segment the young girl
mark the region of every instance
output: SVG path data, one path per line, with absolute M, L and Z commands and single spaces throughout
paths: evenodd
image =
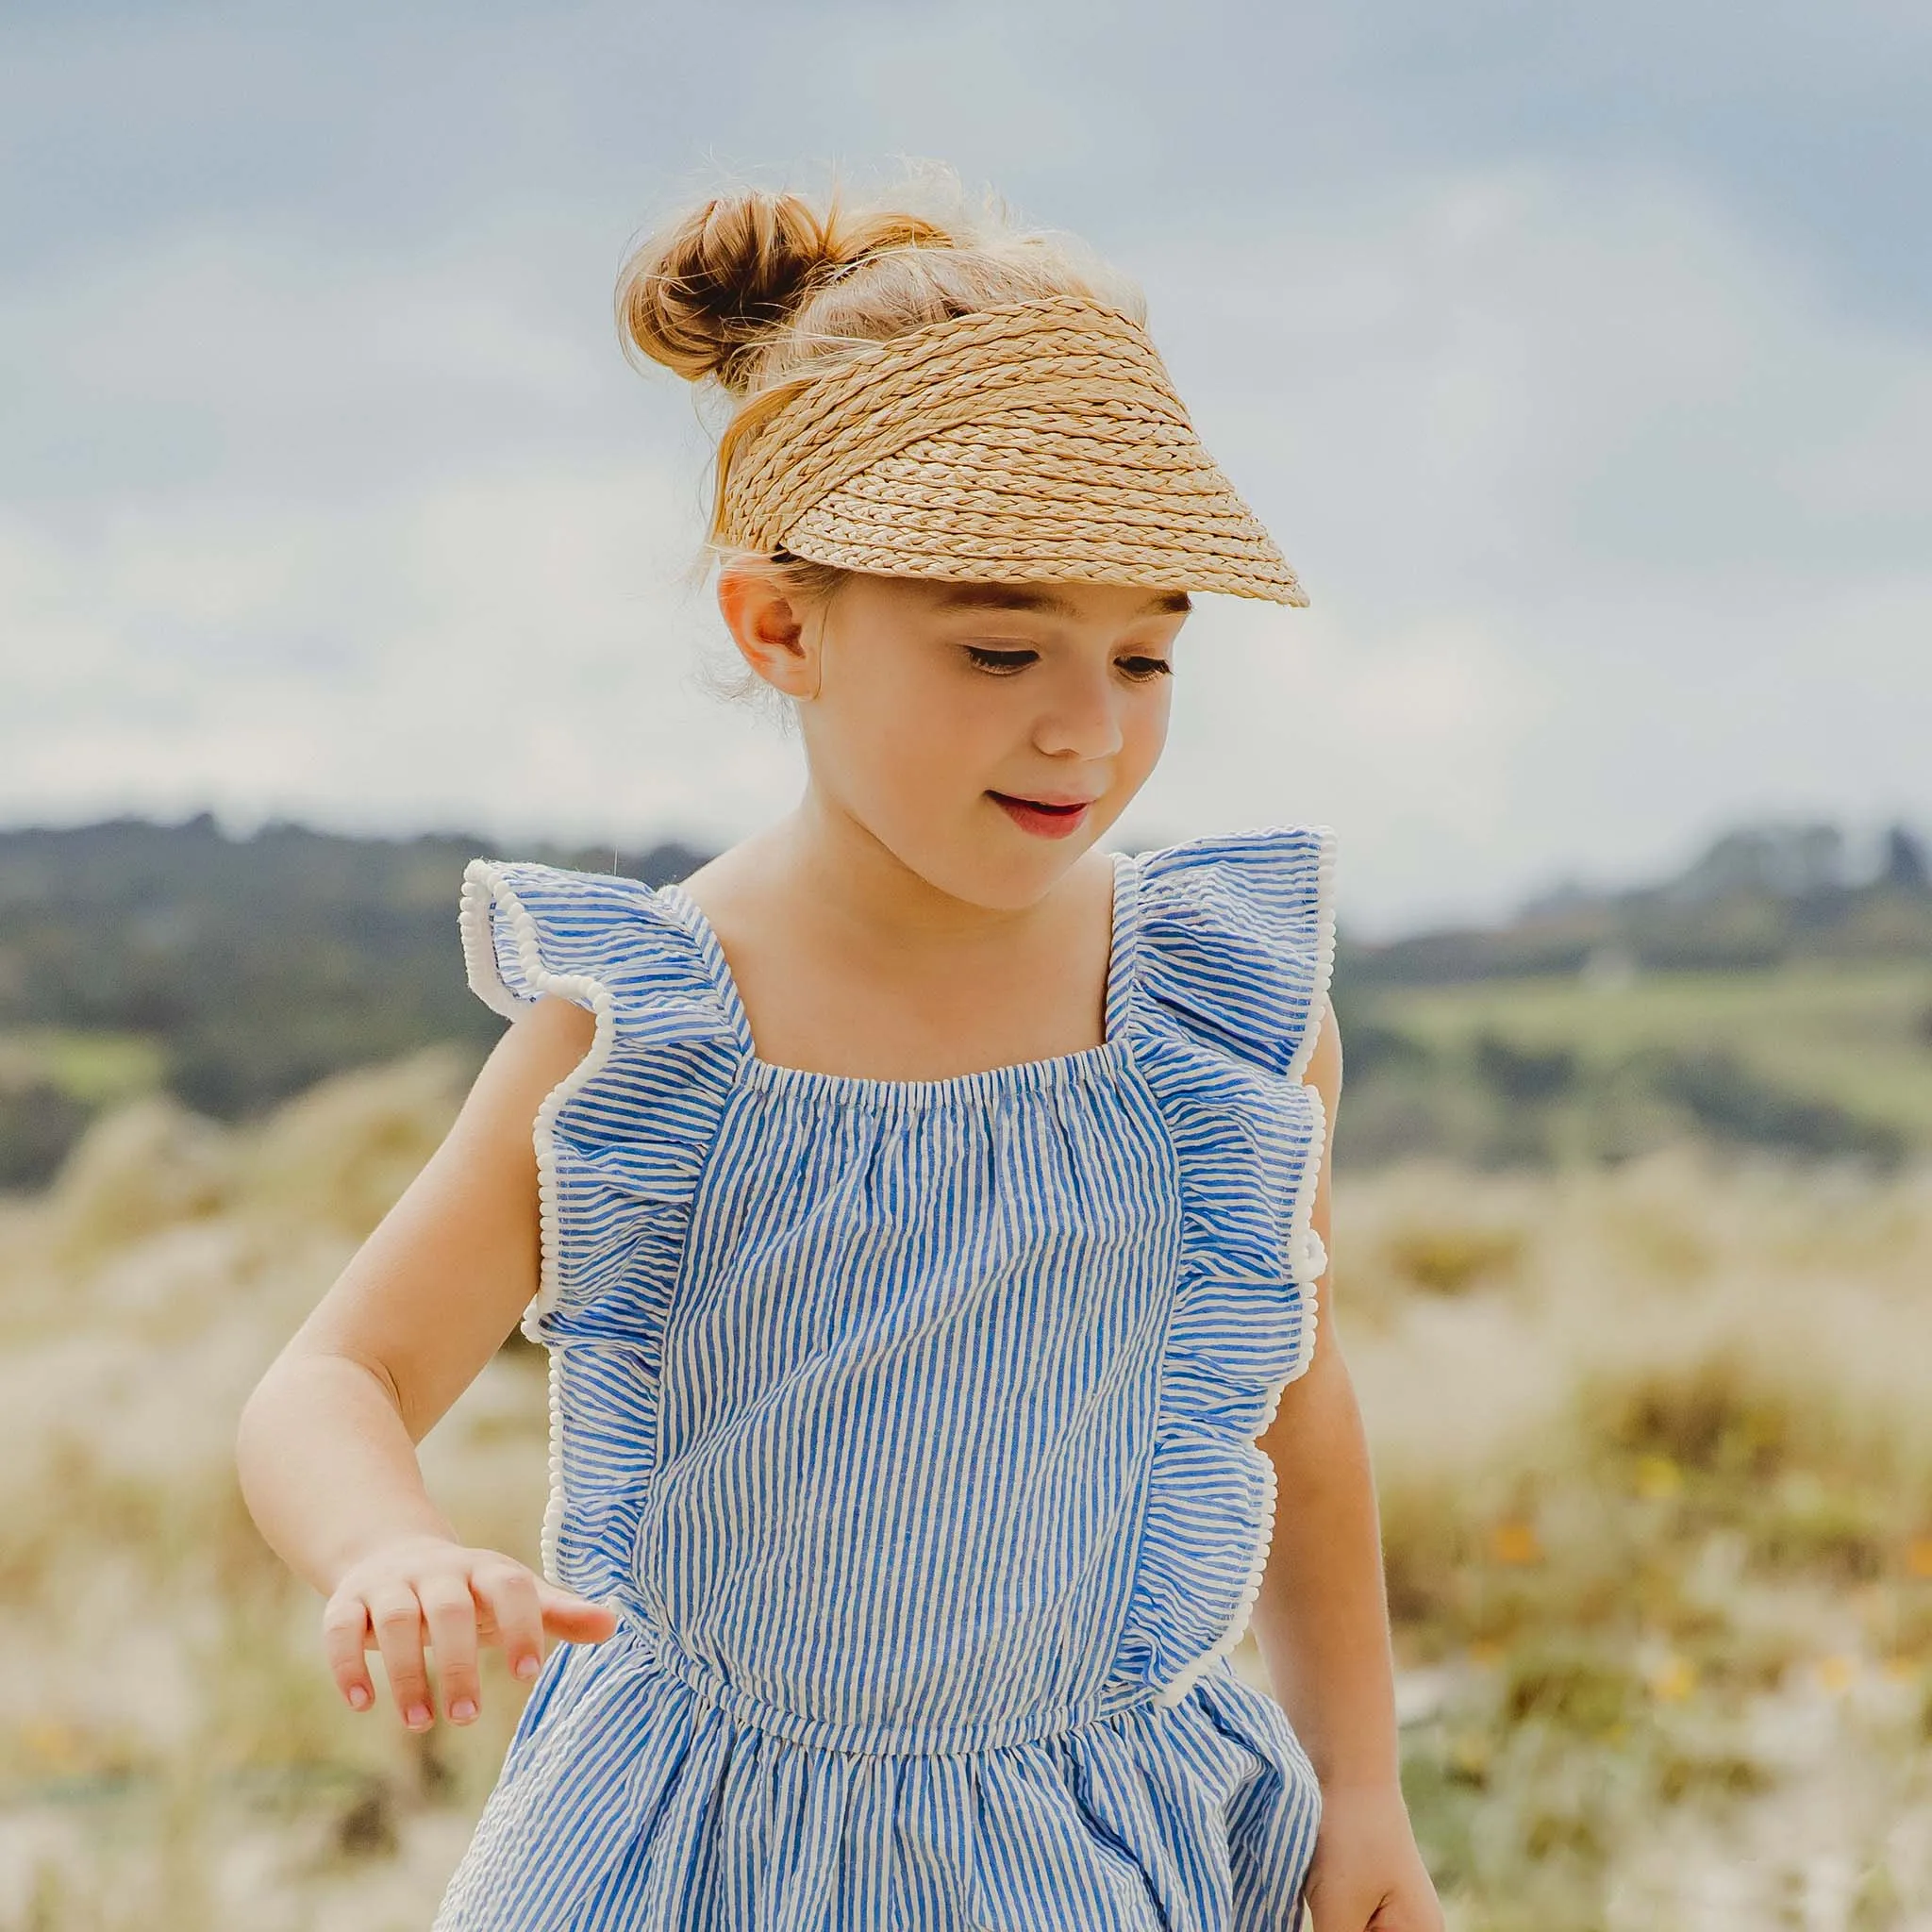
M 866 1927 L 920 1932 L 1436 1932 L 1442 1921 L 1400 1796 L 1389 1638 L 1369 1457 L 1325 1295 L 1326 1161 L 1341 1061 L 1326 995 L 1333 941 L 1328 834 L 1291 826 L 1200 839 L 1127 858 L 1098 848 L 1157 764 L 1191 591 L 1305 602 L 1292 572 L 1199 442 L 1145 330 L 1137 292 L 1064 243 L 985 219 L 819 213 L 796 197 L 750 194 L 708 203 L 631 259 L 619 309 L 636 349 L 737 402 L 717 464 L 718 604 L 743 660 L 796 718 L 809 775 L 797 808 L 672 887 L 479 859 L 465 883 L 461 928 L 473 988 L 510 1022 L 445 1142 L 265 1376 L 244 1413 L 239 1454 L 247 1500 L 271 1544 L 325 1595 L 325 1650 L 344 1699 L 371 1709 L 370 1646 L 410 1728 L 475 1718 L 480 1644 L 534 1684 L 499 1781 L 436 1921 L 442 1932 Z M 550 1353 L 554 1451 L 541 1578 L 503 1553 L 463 1546 L 425 1493 L 413 1450 L 522 1316 Z M 1228 1660 L 1251 1616 L 1280 1702 L 1248 1686 Z

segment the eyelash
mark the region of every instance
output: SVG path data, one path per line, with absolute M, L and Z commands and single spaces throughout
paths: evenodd
M 1036 659 L 1038 654 L 1028 649 L 1000 649 L 967 644 L 966 654 L 977 666 L 994 675 L 1010 675 L 1024 668 L 1025 664 Z M 1142 668 L 1127 670 L 1127 675 L 1135 681 L 1150 682 L 1157 676 L 1172 675 L 1173 665 L 1167 660 L 1150 657 L 1137 656 L 1117 660 L 1124 668 L 1137 666 Z

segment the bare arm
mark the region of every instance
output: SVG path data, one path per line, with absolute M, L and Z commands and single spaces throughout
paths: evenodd
M 1367 1437 L 1332 1315 L 1333 1261 L 1317 1283 L 1316 1347 L 1307 1371 L 1284 1391 L 1275 1419 L 1259 1442 L 1276 1470 L 1277 1507 L 1271 1555 L 1253 1622 L 1274 1687 L 1312 1762 L 1324 1790 L 1323 1824 L 1307 1899 L 1321 1932 L 1358 1932 L 1373 1922 L 1378 1932 L 1441 1932 L 1441 1908 L 1413 1841 L 1402 1795 L 1392 1657 L 1376 1501 Z M 1341 1079 L 1341 1048 L 1332 1008 L 1326 1013 L 1307 1077 L 1323 1098 L 1328 1131 L 1311 1218 L 1325 1250 L 1332 1246 L 1329 1175 Z
M 1277 1510 L 1271 1557 L 1255 1612 L 1255 1627 L 1276 1690 L 1324 1784 L 1393 1781 L 1398 1766 L 1392 1671 L 1376 1508 L 1366 1437 L 1330 1307 L 1333 1264 L 1317 1282 L 1316 1346 L 1307 1370 L 1285 1390 L 1274 1422 L 1259 1444 L 1276 1467 Z M 1325 1019 L 1307 1076 L 1324 1100 L 1329 1132 L 1311 1215 L 1324 1249 L 1331 1243 L 1330 1159 L 1341 1074 L 1340 1039 L 1331 1011 Z
M 262 1377 L 242 1413 L 236 1454 L 244 1498 L 266 1541 L 325 1597 L 325 1642 L 340 1689 L 358 1709 L 373 1703 L 364 1643 L 378 1641 L 397 1707 L 415 1728 L 433 1721 L 422 1642 L 434 1644 L 445 1711 L 458 1723 L 474 1718 L 477 1697 L 476 1642 L 500 1641 L 518 1674 L 534 1675 L 545 1626 L 561 1638 L 608 1636 L 610 1613 L 556 1589 L 501 1553 L 466 1550 L 426 1493 L 414 1447 L 499 1349 L 538 1287 L 540 1239 L 532 1124 L 541 1102 L 590 1047 L 592 1016 L 567 1002 L 546 998 L 520 1016 L 490 1056 L 448 1136 Z

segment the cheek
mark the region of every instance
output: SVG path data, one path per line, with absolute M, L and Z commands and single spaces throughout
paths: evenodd
M 1122 784 L 1137 789 L 1154 770 L 1164 749 L 1171 717 L 1173 690 L 1171 678 L 1162 676 L 1151 690 L 1135 694 L 1139 701 L 1125 707 L 1122 724 L 1123 745 L 1119 763 Z
M 824 694 L 817 718 L 807 717 L 817 771 L 854 803 L 904 815 L 954 807 L 961 798 L 976 796 L 1003 752 L 1008 736 L 996 706 L 980 701 L 982 694 L 917 663 L 894 662 L 889 658 L 873 665 L 874 675 Z

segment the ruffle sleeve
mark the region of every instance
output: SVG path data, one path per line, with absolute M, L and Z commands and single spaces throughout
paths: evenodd
M 691 931 L 641 882 L 533 864 L 475 859 L 466 870 L 459 922 L 470 986 L 491 1008 L 510 1018 L 546 993 L 569 999 L 595 1015 L 594 1041 L 584 1058 L 543 1101 L 534 1124 L 541 1227 L 541 1283 L 523 1322 L 525 1334 L 551 1348 L 551 1491 L 542 1541 L 546 1572 L 568 1586 L 596 1596 L 628 1585 L 628 1540 L 648 1488 L 664 1324 L 687 1242 L 693 1197 L 743 1050 Z
M 1244 1631 L 1266 1561 L 1275 1507 L 1274 1468 L 1256 1441 L 1271 1423 L 1283 1388 L 1307 1370 L 1315 1347 L 1317 1280 L 1327 1263 L 1310 1221 L 1326 1132 L 1320 1092 L 1303 1080 L 1326 1006 L 1334 950 L 1332 834 L 1324 827 L 1274 829 L 1181 843 L 1138 860 L 1134 958 L 1123 1028 L 1173 1141 L 1182 1203 L 1179 1270 L 1163 1368 L 1141 1541 L 1117 1665 L 1164 1705 L 1175 1704 Z

